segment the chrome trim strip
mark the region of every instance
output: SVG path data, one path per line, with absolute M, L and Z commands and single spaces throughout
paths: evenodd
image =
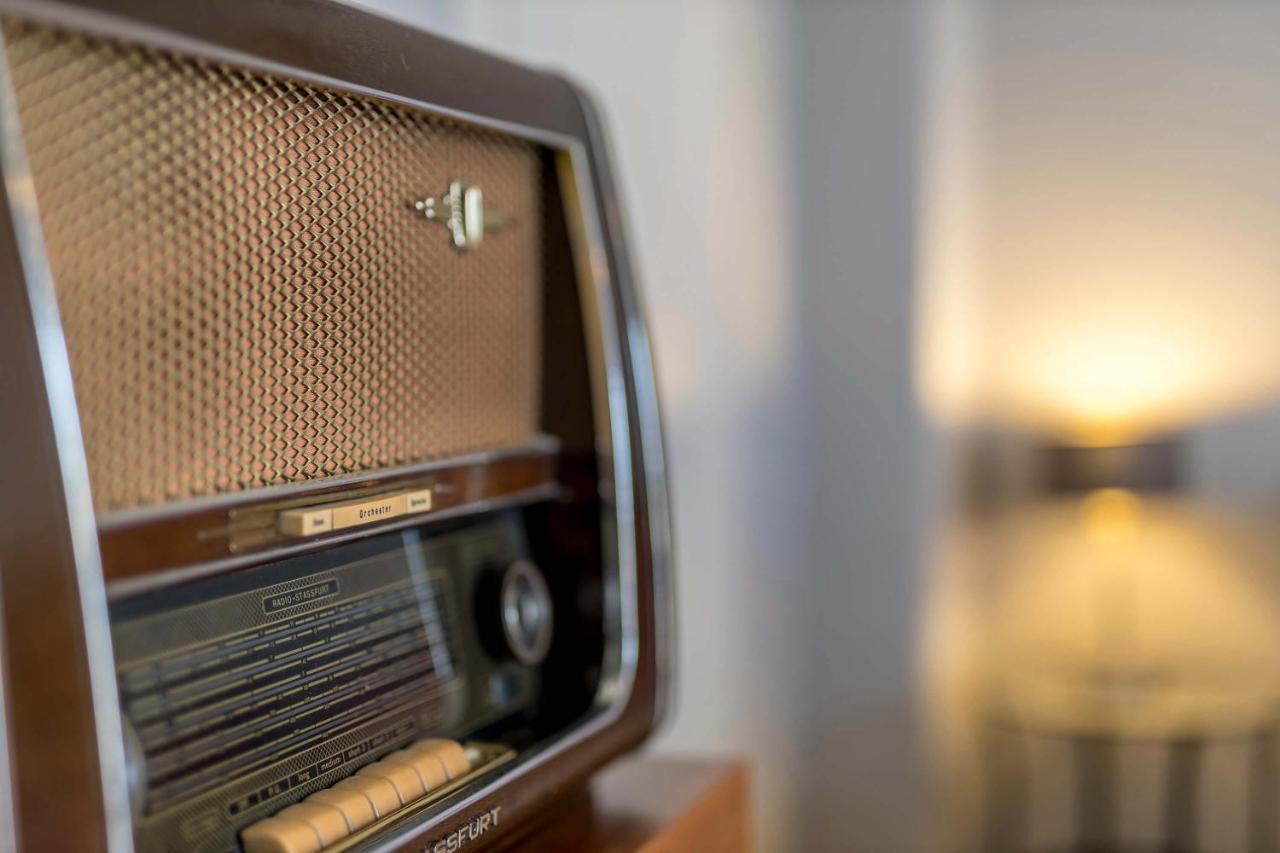
M 69 537 L 76 574 L 75 582 L 83 621 L 84 645 L 100 769 L 107 851 L 119 853 L 132 850 L 132 815 L 127 793 L 126 763 L 109 622 L 87 466 L 69 362 L 57 301 L 39 222 L 36 197 L 25 154 L 5 45 L 0 44 L 0 170 L 11 211 L 19 257 L 34 324 L 40 365 L 47 395 L 69 525 Z
M 643 325 L 633 319 L 632 342 L 636 405 L 646 490 L 651 551 L 651 579 L 654 600 L 655 694 L 654 727 L 658 727 L 669 719 L 678 700 L 676 692 L 678 663 L 675 655 L 678 617 L 673 574 L 674 546 L 660 407 L 648 336 L 642 327 L 637 334 L 635 327 Z
M 318 489 L 343 486 L 364 481 L 423 474 L 465 466 L 489 464 L 508 459 L 534 455 L 551 455 L 559 450 L 559 441 L 552 436 L 542 435 L 534 442 L 472 453 L 427 462 L 339 475 L 151 506 L 106 513 L 99 516 L 99 530 L 105 532 L 142 523 L 223 507 L 237 507 L 254 503 L 281 500 Z
M 596 407 L 597 455 L 602 464 L 601 478 L 613 486 L 613 534 L 617 544 L 616 583 L 606 586 L 605 607 L 619 615 L 616 636 L 607 635 L 605 673 L 598 690 L 597 704 L 624 706 L 632 688 L 639 654 L 634 493 L 627 379 L 620 334 L 618 294 L 611 276 L 601 227 L 595 212 L 597 199 L 585 146 L 578 144 L 568 151 L 568 164 L 558 164 L 582 298 L 584 322 L 587 326 L 593 400 Z
M 7 688 L 8 678 L 5 671 L 7 655 L 4 651 L 5 640 L 7 635 L 4 629 L 4 608 L 0 604 L 0 853 L 17 853 L 16 816 L 13 771 L 10 752 L 10 734 L 8 726 L 8 710 L 10 701 Z
M 655 365 L 641 295 L 634 279 L 634 264 L 625 254 L 629 245 L 626 239 L 625 214 L 620 195 L 621 189 L 616 183 L 610 190 L 616 203 L 605 208 L 607 223 L 614 236 L 615 253 L 621 255 L 616 261 L 626 274 L 623 311 L 631 354 L 631 370 L 636 418 L 646 493 L 651 554 L 651 579 L 654 600 L 655 694 L 654 727 L 660 725 L 669 715 L 675 702 L 677 612 L 673 573 L 674 547 L 664 436 Z M 605 152 L 612 151 L 606 129 L 588 102 L 583 107 L 593 148 Z
M 615 203 L 604 207 L 607 228 L 612 232 L 616 263 L 620 270 L 618 286 L 630 355 L 630 370 L 646 503 L 651 553 L 651 579 L 654 600 L 655 696 L 654 727 L 660 725 L 669 715 L 675 702 L 676 675 L 675 642 L 677 618 L 672 571 L 674 545 L 660 404 L 654 363 L 640 293 L 633 278 L 634 266 L 627 254 L 625 219 L 619 186 L 614 182 L 610 193 Z M 607 153 L 612 151 L 606 130 L 591 103 L 583 98 L 583 110 L 591 144 L 595 150 Z

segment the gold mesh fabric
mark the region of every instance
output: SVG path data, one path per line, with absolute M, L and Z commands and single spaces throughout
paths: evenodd
M 538 429 L 540 327 L 540 155 L 531 143 L 381 102 L 247 71 L 8 21 L 2 29 L 67 341 L 97 508 L 106 511 L 387 467 L 529 441 Z M 513 223 L 470 252 L 456 251 L 445 228 L 411 209 L 412 200 L 443 192 L 452 179 L 481 186 L 487 204 Z

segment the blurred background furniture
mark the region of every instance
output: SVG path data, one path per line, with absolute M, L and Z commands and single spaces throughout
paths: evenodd
M 1131 667 L 1101 660 L 1084 667 L 1043 662 L 1039 667 L 1010 674 L 1005 690 L 989 708 L 981 743 L 985 791 L 984 848 L 993 851 L 1064 849 L 1083 851 L 1133 851 L 1185 853 L 1218 849 L 1202 833 L 1205 789 L 1223 783 L 1223 774 L 1235 775 L 1239 825 L 1228 829 L 1252 853 L 1276 850 L 1277 744 L 1280 702 L 1271 673 L 1231 673 L 1229 669 Z M 1066 794 L 1041 809 L 1040 822 L 1067 828 L 1065 835 L 1038 846 L 1033 839 L 1031 795 L 1040 787 Z M 1130 834 L 1126 838 L 1124 813 L 1135 811 L 1134 801 L 1155 792 L 1158 805 L 1144 820 L 1129 820 Z M 1210 758 L 1235 753 L 1235 766 L 1215 767 Z M 1151 770 L 1137 785 L 1134 764 L 1145 760 Z
M 1156 445 L 1030 449 L 1018 467 L 1031 470 L 1020 489 L 992 483 L 970 519 L 988 573 L 983 634 L 975 659 L 973 704 L 977 777 L 981 780 L 979 845 L 984 850 L 1199 851 L 1276 850 L 1277 728 L 1280 723 L 1280 671 L 1274 658 L 1276 621 L 1263 585 L 1274 569 L 1265 537 L 1252 547 L 1242 518 L 1224 517 L 1189 489 L 1176 442 Z M 988 478 L 1000 467 L 982 467 Z

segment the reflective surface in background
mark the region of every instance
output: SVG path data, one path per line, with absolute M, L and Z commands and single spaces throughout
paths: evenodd
M 970 6 L 967 48 L 950 59 L 968 74 L 939 84 L 963 95 L 974 110 L 951 120 L 932 155 L 953 183 L 936 191 L 939 205 L 973 217 L 962 226 L 936 218 L 921 303 L 923 327 L 939 335 L 917 337 L 923 399 L 957 460 L 950 498 L 937 520 L 927 601 L 920 623 L 924 643 L 922 676 L 945 826 L 957 849 L 1280 850 L 1280 533 L 1280 335 L 1280 261 L 1272 237 L 1280 220 L 1280 183 L 1271 143 L 1280 131 L 1274 80 L 1280 65 L 1280 16 L 1257 4 L 995 4 Z M 1158 484 L 1101 479 L 1084 488 L 1057 489 L 1043 477 L 1046 448 L 1107 448 L 1148 442 L 1170 446 L 1178 471 Z M 957 137 L 969 140 L 963 157 L 948 146 Z

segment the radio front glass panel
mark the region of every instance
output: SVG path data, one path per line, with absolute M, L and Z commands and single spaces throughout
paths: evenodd
M 504 642 L 481 612 L 502 606 L 485 588 L 504 568 L 530 556 L 518 514 L 499 515 L 428 537 L 414 529 L 120 601 L 112 607 L 112 632 L 121 700 L 135 774 L 132 780 L 138 850 L 189 849 L 194 841 L 210 849 L 233 848 L 239 831 L 295 801 L 328 788 L 379 758 L 429 736 L 465 741 L 496 723 L 520 723 L 536 709 L 540 679 L 537 664 L 490 652 Z
M 0 20 L 7 119 L 17 130 L 68 359 L 98 538 L 127 770 L 130 833 L 136 850 L 271 851 L 370 849 L 417 833 L 489 783 L 611 723 L 631 696 L 638 646 L 629 413 L 617 330 L 580 141 L 506 128 L 307 78 L 17 17 Z

